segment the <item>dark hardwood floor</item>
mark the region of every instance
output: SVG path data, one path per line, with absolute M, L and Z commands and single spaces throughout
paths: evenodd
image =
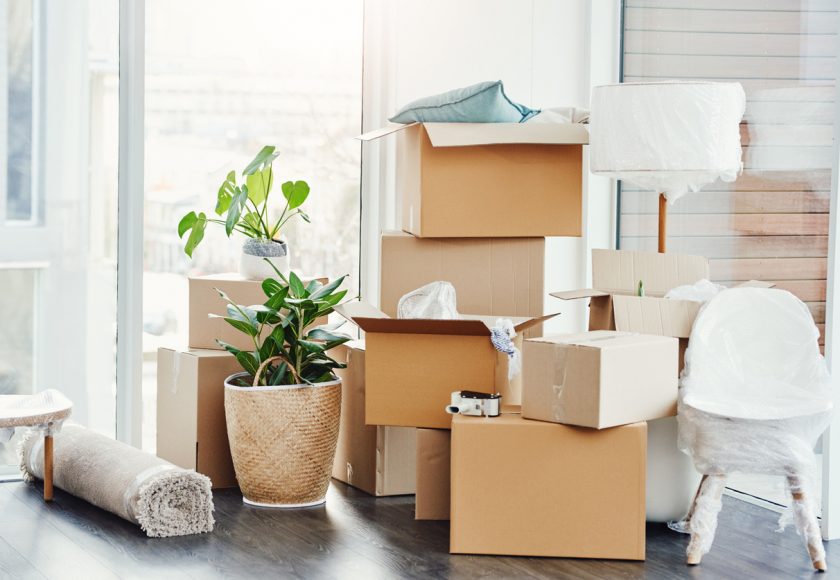
M 448 522 L 418 522 L 413 519 L 413 496 L 375 499 L 342 484 L 333 484 L 326 508 L 286 511 L 245 508 L 237 491 L 220 491 L 215 494 L 217 527 L 212 534 L 168 539 L 149 539 L 139 528 L 58 490 L 53 504 L 43 504 L 39 487 L 17 482 L 0 483 L 0 578 L 155 578 L 367 578 L 557 578 L 580 579 L 623 578 L 814 578 L 801 540 L 791 527 L 781 534 L 774 532 L 778 514 L 726 497 L 715 545 L 700 567 L 688 569 L 683 562 L 687 537 L 668 530 L 664 525 L 648 525 L 646 562 L 448 555 Z M 830 573 L 819 576 L 820 580 L 832 577 L 832 564 L 840 571 L 840 541 L 827 545 Z

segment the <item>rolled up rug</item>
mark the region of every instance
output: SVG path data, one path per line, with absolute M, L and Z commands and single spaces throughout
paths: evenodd
M 140 526 L 149 537 L 169 537 L 211 532 L 214 526 L 212 493 L 209 477 L 180 468 L 155 456 L 76 425 L 66 425 L 55 438 L 54 483 L 57 487 Z M 20 467 L 26 481 L 43 478 L 43 438 L 38 431 L 32 430 L 25 438 L 20 448 Z

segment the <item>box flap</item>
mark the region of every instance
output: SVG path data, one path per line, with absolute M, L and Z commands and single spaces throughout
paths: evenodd
M 572 300 L 586 298 L 608 296 L 610 293 L 595 289 L 581 289 L 575 290 L 549 293 L 552 296 L 564 300 Z
M 356 322 L 356 318 L 364 318 L 368 319 L 379 318 L 389 318 L 386 314 L 381 311 L 367 302 L 353 300 L 335 306 L 333 310 L 351 322 Z
M 391 134 L 417 124 L 419 123 L 400 124 L 394 123 L 390 123 L 384 127 L 370 131 L 356 137 L 357 140 L 366 141 L 372 141 Z
M 678 286 L 695 283 L 699 280 L 709 278 L 709 265 L 706 257 L 669 253 L 659 253 L 593 249 L 592 254 L 592 265 L 593 287 L 605 292 L 611 293 L 635 295 L 638 288 L 639 280 L 643 282 L 646 296 L 663 296 L 671 289 Z
M 745 287 L 754 288 L 772 288 L 776 286 L 776 284 L 772 282 L 760 281 L 755 280 L 751 280 L 739 284 L 734 287 L 739 288 L 747 288 Z
M 703 303 L 683 300 L 672 300 L 663 298 L 613 295 L 613 306 L 616 330 L 683 338 L 689 338 L 691 331 L 691 327 Z
M 504 144 L 588 144 L 589 138 L 587 126 L 582 124 L 518 123 L 426 123 L 424 125 L 433 147 L 449 147 Z
M 473 336 L 490 336 L 490 331 L 487 325 L 479 320 L 466 320 L 462 319 L 454 320 L 410 319 L 372 318 L 356 317 L 352 319 L 364 332 L 377 333 L 422 334 Z
M 561 313 L 559 311 L 554 313 L 550 314 L 539 317 L 533 318 L 514 324 L 514 327 L 517 332 L 521 332 L 557 316 Z

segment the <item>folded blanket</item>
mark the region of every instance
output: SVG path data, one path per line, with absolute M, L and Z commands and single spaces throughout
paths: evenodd
M 54 485 L 61 489 L 136 524 L 150 537 L 172 537 L 212 531 L 214 523 L 211 484 L 206 476 L 180 468 L 152 455 L 76 425 L 67 425 L 54 438 Z M 26 481 L 43 478 L 43 436 L 39 430 L 33 430 L 25 438 L 20 448 L 20 467 Z

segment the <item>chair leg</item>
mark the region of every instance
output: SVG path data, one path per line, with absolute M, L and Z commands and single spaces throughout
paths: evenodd
M 704 484 L 709 476 L 708 474 L 703 474 L 694 497 L 693 498 L 691 504 L 687 513 L 684 519 L 684 525 L 686 526 L 686 530 L 690 530 L 690 524 L 693 514 L 695 510 L 696 503 L 699 496 L 702 488 Z
M 687 565 L 699 565 L 702 558 L 710 549 L 715 536 L 718 515 L 722 506 L 721 496 L 725 487 L 726 478 L 725 474 L 709 474 L 704 477 L 694 502 L 690 510 L 689 528 L 691 537 L 687 551 Z
M 44 501 L 49 502 L 53 500 L 53 435 L 47 434 L 44 439 Z
M 797 529 L 805 540 L 808 551 L 814 567 L 818 571 L 823 572 L 827 570 L 825 553 L 818 521 L 812 507 L 811 494 L 812 490 L 806 490 L 806 480 L 799 476 L 795 475 L 787 477 L 793 501 L 794 517 Z

